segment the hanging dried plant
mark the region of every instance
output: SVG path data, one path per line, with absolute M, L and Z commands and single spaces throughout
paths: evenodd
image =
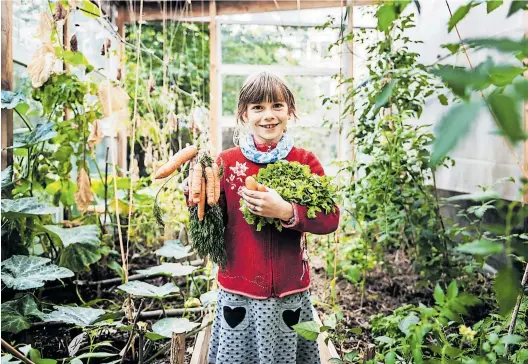
M 127 104 L 130 98 L 128 95 L 121 87 L 112 85 L 110 81 L 106 80 L 100 84 L 98 91 L 99 100 L 102 106 L 105 117 L 109 117 L 113 112 L 127 108 Z
M 38 37 L 41 42 L 45 43 L 50 41 L 51 34 L 53 30 L 54 26 L 53 20 L 49 15 L 49 14 L 44 11 L 40 13 L 40 17 L 39 26 L 36 36 Z
M 67 10 L 63 7 L 61 2 L 59 0 L 56 4 L 56 6 L 55 11 L 53 15 L 53 19 L 56 21 L 64 20 L 66 18 L 67 14 Z
M 149 94 L 153 92 L 155 90 L 156 82 L 156 81 L 153 75 L 151 75 L 149 79 L 148 86 L 148 90 Z
M 69 0 L 68 3 L 70 10 L 70 11 L 75 10 L 77 9 L 77 5 L 78 1 L 76 0 Z
M 102 46 L 101 51 L 101 55 L 104 56 L 106 55 L 111 47 L 111 40 L 108 38 L 106 38 Z
M 77 52 L 78 50 L 78 42 L 75 34 L 71 37 L 70 42 L 70 50 L 74 52 Z
M 132 161 L 131 170 L 131 179 L 134 183 L 135 182 L 139 181 L 140 175 L 139 177 L 140 172 L 139 168 L 138 161 L 135 157 Z
M 168 118 L 167 122 L 169 126 L 169 130 L 172 131 L 176 130 L 177 128 L 177 122 L 178 124 L 177 118 L 174 112 L 172 111 L 171 111 L 168 116 Z
M 117 80 L 120 81 L 121 81 L 122 75 L 122 71 L 120 67 L 117 70 Z
M 149 168 L 152 166 L 153 162 L 153 148 L 152 143 L 153 142 L 149 141 L 145 152 L 144 163 L 147 168 Z
M 91 184 L 90 179 L 88 174 L 84 168 L 80 168 L 78 171 L 77 182 L 77 191 L 75 194 L 75 202 L 79 211 L 83 212 L 83 213 L 87 211 L 93 200 L 93 195 L 91 189 Z
M 103 135 L 100 123 L 102 122 L 98 119 L 97 119 L 90 125 L 91 131 L 90 135 L 87 142 L 91 150 L 92 149 L 93 150 L 95 146 L 101 142 L 103 138 Z
M 55 52 L 52 45 L 48 42 L 45 42 L 34 54 L 31 62 L 28 66 L 27 69 L 34 88 L 37 88 L 43 85 L 49 78 L 53 72 L 54 64 L 55 66 L 56 57 Z

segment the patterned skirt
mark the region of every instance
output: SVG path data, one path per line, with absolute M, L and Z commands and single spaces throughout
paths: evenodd
M 210 341 L 208 362 L 218 364 L 321 364 L 317 341 L 307 341 L 296 333 L 291 327 L 297 323 L 313 320 L 312 305 L 308 291 L 279 298 L 274 297 L 262 300 L 254 299 L 220 290 L 218 297 L 214 322 Z

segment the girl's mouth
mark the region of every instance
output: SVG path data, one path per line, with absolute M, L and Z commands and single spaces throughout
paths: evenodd
M 262 127 L 269 130 L 273 129 L 279 125 L 278 123 L 276 124 L 260 125 Z

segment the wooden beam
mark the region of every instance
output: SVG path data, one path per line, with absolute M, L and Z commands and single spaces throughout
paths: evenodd
M 13 2 L 9 0 L 1 2 L 1 48 L 2 52 L 1 59 L 1 90 L 13 91 L 13 65 L 12 42 L 12 8 Z M 1 113 L 1 147 L 5 148 L 13 145 L 13 110 L 4 109 Z M 8 166 L 13 164 L 13 154 L 12 149 L 8 150 L 2 150 L 1 155 L 1 168 L 2 170 Z
M 118 131 L 117 138 L 117 164 L 120 169 L 119 175 L 124 176 L 127 169 L 127 148 L 128 142 L 127 131 L 127 127 L 123 127 Z M 123 42 L 119 42 L 119 60 L 120 58 L 119 66 L 121 73 L 121 84 L 124 84 L 125 76 L 125 46 Z M 124 18 L 121 14 L 122 9 L 119 9 L 117 20 L 118 33 L 121 39 L 125 39 L 125 23 Z M 130 148 L 134 149 L 134 146 L 130 144 Z M 135 143 L 132 140 L 131 143 Z
M 216 1 L 216 15 L 230 15 L 279 11 L 298 10 L 298 5 L 297 0 L 278 0 L 276 5 L 274 1 Z M 208 4 L 210 9 L 210 2 L 206 0 L 204 10 L 202 13 L 201 6 L 195 5 L 187 11 L 174 11 L 168 14 L 167 20 L 175 20 L 210 16 L 207 7 Z M 336 7 L 342 6 L 343 2 L 339 0 L 304 0 L 300 1 L 300 9 L 312 9 Z M 158 21 L 163 19 L 163 14 L 162 9 L 158 3 L 145 2 L 143 12 L 143 20 L 148 21 Z M 353 6 L 375 5 L 379 0 L 352 0 Z M 124 15 L 126 23 L 135 18 L 126 11 Z M 136 14 L 135 19 L 140 17 Z
M 525 140 L 523 144 L 523 165 L 525 170 L 528 171 L 528 140 Z M 528 100 L 525 100 L 524 103 L 524 113 L 523 111 L 524 119 L 524 130 L 528 133 Z M 528 38 L 528 11 L 524 11 L 524 38 Z M 528 203 L 528 189 L 523 196 L 523 203 L 526 204 Z M 528 80 L 528 71 L 524 71 L 524 78 Z M 528 57 L 524 59 L 524 65 L 527 66 L 528 64 Z
M 218 83 L 218 65 L 219 61 L 218 56 L 218 47 L 217 40 L 218 36 L 217 32 L 216 13 L 216 0 L 209 1 L 209 12 L 210 16 L 209 31 L 210 59 L 210 73 L 209 77 L 210 83 L 210 109 L 209 113 L 210 127 L 210 142 L 215 149 L 214 153 L 220 153 L 221 149 L 221 138 L 219 138 L 219 130 L 218 117 L 220 113 L 219 108 L 219 99 L 220 95 L 218 91 L 219 87 Z

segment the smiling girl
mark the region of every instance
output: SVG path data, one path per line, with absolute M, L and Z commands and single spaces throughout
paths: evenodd
M 224 174 L 221 183 L 220 205 L 223 211 L 225 224 L 225 241 L 227 253 L 227 266 L 217 274 L 220 287 L 208 358 L 210 363 L 223 364 L 277 363 L 292 364 L 311 364 L 320 363 L 317 343 L 308 341 L 297 335 L 292 326 L 298 323 L 313 320 L 312 305 L 309 292 L 310 281 L 304 233 L 327 234 L 336 230 L 339 222 L 339 210 L 336 205 L 335 213 L 327 214 L 320 212 L 313 220 L 306 217 L 307 208 L 298 204 L 286 202 L 275 190 L 267 188 L 266 192 L 250 191 L 244 187 L 245 177 L 258 174 L 259 169 L 278 160 L 296 161 L 309 166 L 313 174 L 324 175 L 323 167 L 313 153 L 294 146 L 294 141 L 286 132 L 288 122 L 296 116 L 295 100 L 290 88 L 277 76 L 263 71 L 248 78 L 240 91 L 238 105 L 238 122 L 249 127 L 251 132 L 241 138 L 237 147 L 223 151 L 218 157 L 217 163 L 224 166 Z M 280 232 L 272 225 L 266 225 L 260 232 L 244 220 L 240 207 L 241 197 L 254 214 L 281 220 L 283 228 Z

